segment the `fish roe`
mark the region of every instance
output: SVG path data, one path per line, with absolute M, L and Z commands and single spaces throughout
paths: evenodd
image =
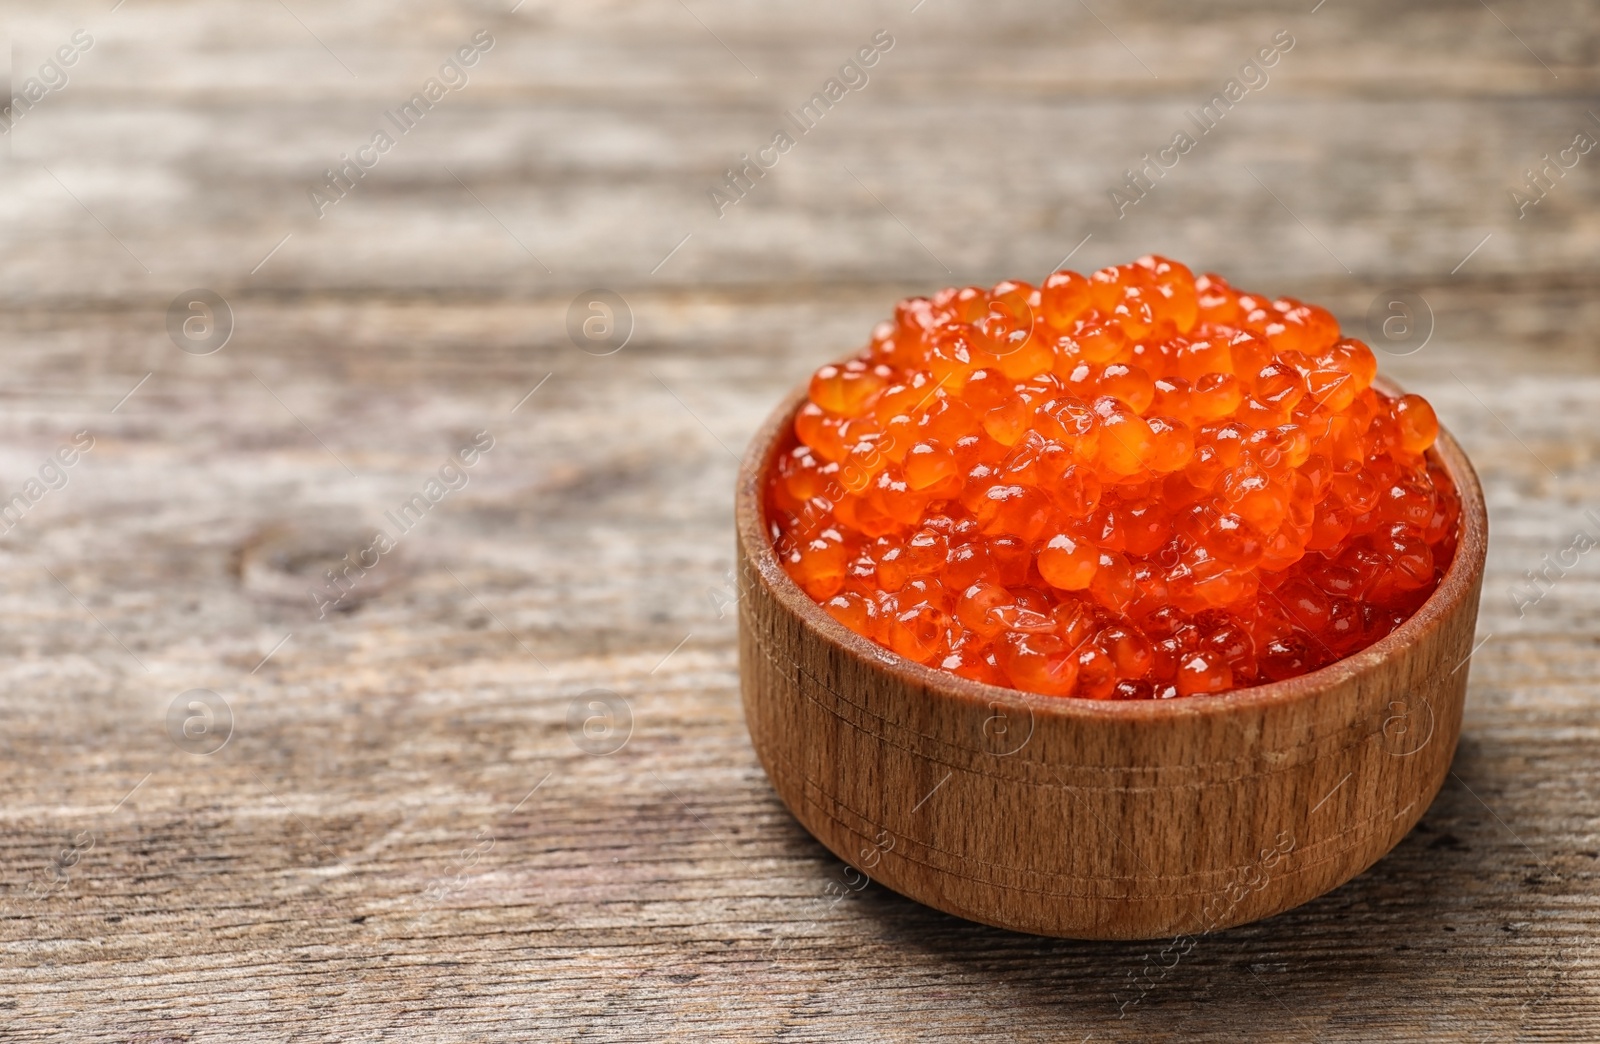
M 1219 692 L 1300 675 L 1357 652 L 1391 632 L 1429 598 L 1455 554 L 1460 514 L 1459 496 L 1439 463 L 1426 455 L 1440 430 L 1433 409 L 1418 395 L 1392 396 L 1374 387 L 1376 358 L 1323 308 L 1288 298 L 1268 299 L 1159 256 L 1087 275 L 1058 270 L 1037 287 L 1016 280 L 902 300 L 859 357 L 818 369 L 765 485 L 766 518 L 775 549 L 787 573 L 838 622 L 905 657 L 973 680 L 1040 693 L 1096 699 L 1161 699 Z

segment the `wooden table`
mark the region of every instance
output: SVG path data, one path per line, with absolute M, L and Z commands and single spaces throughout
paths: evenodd
M 1600 26 L 1588 4 L 1141 4 L 684 3 L 226 4 L 131 0 L 8 12 L 14 92 L 61 46 L 74 61 L 1 140 L 0 490 L 27 506 L 0 538 L 6 570 L 0 728 L 0 1039 L 126 1042 L 336 1040 L 1593 1040 L 1600 1036 L 1596 667 L 1600 556 L 1578 556 L 1535 602 L 1510 593 L 1584 532 L 1600 537 L 1600 154 L 1579 155 L 1519 217 L 1524 172 L 1599 128 Z M 1359 336 L 1374 298 L 1409 288 L 1432 310 L 1431 339 L 1384 353 L 1385 372 L 1431 398 L 1483 473 L 1494 529 L 1467 720 L 1453 775 L 1420 826 L 1377 867 L 1326 897 L 1273 920 L 1209 937 L 1173 969 L 1152 970 L 1151 946 L 1034 939 L 960 922 L 850 878 L 777 802 L 747 742 L 737 697 L 730 506 L 736 454 L 767 408 L 822 360 L 853 350 L 899 295 L 1044 273 L 1068 254 L 1085 271 L 1151 250 L 1224 271 L 1242 285 L 1327 302 Z M 863 48 L 880 47 L 868 74 L 719 216 L 710 191 Z M 1112 193 L 1236 76 L 1258 82 L 1119 218 Z M 622 350 L 567 335 L 569 304 L 593 287 L 622 295 L 633 327 Z M 215 353 L 204 315 L 183 332 L 195 287 L 227 300 L 232 335 Z M 388 120 L 432 79 L 454 80 L 407 132 Z M 323 174 L 343 153 L 373 161 L 335 196 Z M 1270 69 L 1239 70 L 1282 31 L 1294 41 Z M 93 446 L 60 471 L 48 462 L 81 431 Z M 450 457 L 479 431 L 493 446 L 462 469 Z

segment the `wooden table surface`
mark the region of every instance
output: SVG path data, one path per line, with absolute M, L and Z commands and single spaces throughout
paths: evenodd
M 0 140 L 0 492 L 14 508 L 0 528 L 0 1038 L 6 1041 L 971 1040 L 1585 1041 L 1600 1038 L 1599 556 L 1570 550 L 1600 532 L 1600 155 L 1569 148 L 1580 133 L 1600 137 L 1600 20 L 1587 2 L 1045 2 L 735 3 L 728 0 L 243 3 L 77 0 L 6 9 L 15 123 Z M 731 581 L 734 458 L 772 403 L 820 362 L 855 349 L 896 298 L 949 284 L 1040 277 L 1070 252 L 1084 271 L 1158 250 L 1264 291 L 1326 302 L 1360 336 L 1372 301 L 1409 289 L 1433 315 L 1428 343 L 1388 342 L 1383 370 L 1431 399 L 1482 472 L 1493 535 L 1464 733 L 1450 780 L 1418 828 L 1371 871 L 1300 910 L 1205 938 L 1175 967 L 1152 971 L 1151 945 L 1047 941 L 964 923 L 852 878 L 778 803 L 750 749 L 738 702 Z M 710 191 L 863 48 L 878 47 L 869 75 L 720 217 Z M 1111 191 L 1237 77 L 1258 83 L 1120 218 Z M 622 295 L 632 332 L 620 351 L 568 335 L 569 304 L 596 287 Z M 232 312 L 230 339 L 211 355 L 203 318 L 182 331 L 193 288 L 219 293 Z M 341 195 L 323 177 L 388 126 L 393 144 Z M 387 120 L 433 77 L 455 82 L 406 133 Z M 1294 41 L 1270 69 L 1239 69 L 1281 33 Z M 391 518 L 419 492 L 428 510 L 404 530 Z M 471 468 L 451 461 L 481 431 Z

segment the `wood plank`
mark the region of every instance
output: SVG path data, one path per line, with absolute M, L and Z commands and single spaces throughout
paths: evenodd
M 1590 555 L 1521 615 L 1507 590 L 1600 509 L 1596 182 L 1590 154 L 1520 222 L 1509 197 L 1528 167 L 1590 120 L 1599 27 L 1584 6 L 1462 2 L 1420 9 L 1332 0 L 1315 13 L 1260 4 L 922 5 L 553 4 L 528 0 L 514 16 L 466 6 L 231 5 L 136 1 L 9 14 L 15 79 L 79 26 L 97 39 L 71 78 L 7 139 L 0 197 L 0 491 L 15 491 L 74 431 L 92 431 L 95 447 L 0 542 L 0 1036 L 7 1040 L 426 1039 L 1589 1040 L 1597 1034 L 1596 630 L 1600 588 Z M 898 295 L 1045 270 L 1092 231 L 1073 264 L 1091 267 L 1159 248 L 1257 287 L 1327 302 L 1352 329 L 1385 287 L 1411 285 L 1433 306 L 1435 338 L 1384 371 L 1432 399 L 1482 474 L 1493 533 L 1462 746 L 1440 799 L 1390 858 L 1334 893 L 1280 917 L 1208 938 L 1122 1018 L 1112 994 L 1144 970 L 1149 946 L 1061 942 L 999 932 L 936 914 L 875 885 L 835 904 L 827 888 L 844 870 L 785 813 L 755 761 L 738 709 L 733 620 L 726 606 L 734 458 L 773 402 L 820 361 L 852 350 Z M 483 26 L 499 41 L 471 82 L 320 221 L 305 185 Z M 1298 39 L 1270 81 L 1119 222 L 1107 196 L 1124 171 L 1282 26 Z M 887 26 L 898 41 L 871 79 L 720 221 L 705 190 L 874 32 Z M 479 429 L 496 445 L 361 587 L 352 610 L 317 619 L 309 580 L 416 491 Z M 238 317 L 230 344 L 212 357 L 181 354 L 165 334 L 167 303 L 194 285 L 222 290 Z M 564 334 L 568 302 L 591 285 L 622 291 L 638 323 L 617 355 L 586 356 Z M 227 699 L 235 730 L 216 754 L 186 754 L 168 736 L 168 707 L 195 687 Z M 613 755 L 585 754 L 567 727 L 573 700 L 598 687 L 627 700 L 633 731 Z

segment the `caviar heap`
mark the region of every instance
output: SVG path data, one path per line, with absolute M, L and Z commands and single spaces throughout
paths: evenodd
M 1038 287 L 1008 280 L 990 290 L 968 287 L 901 301 L 858 359 L 819 368 L 764 488 L 770 536 L 788 574 L 839 622 L 909 659 L 979 681 L 1047 694 L 1098 699 L 1168 698 L 1216 692 L 1293 677 L 1350 655 L 1389 633 L 1427 600 L 1455 553 L 1460 501 L 1446 473 L 1425 455 L 1439 431 L 1433 409 L 1418 395 L 1392 396 L 1372 387 L 1377 362 L 1366 344 L 1343 336 L 1329 311 L 1290 299 L 1267 300 L 1158 256 L 1092 273 L 1055 272 Z

